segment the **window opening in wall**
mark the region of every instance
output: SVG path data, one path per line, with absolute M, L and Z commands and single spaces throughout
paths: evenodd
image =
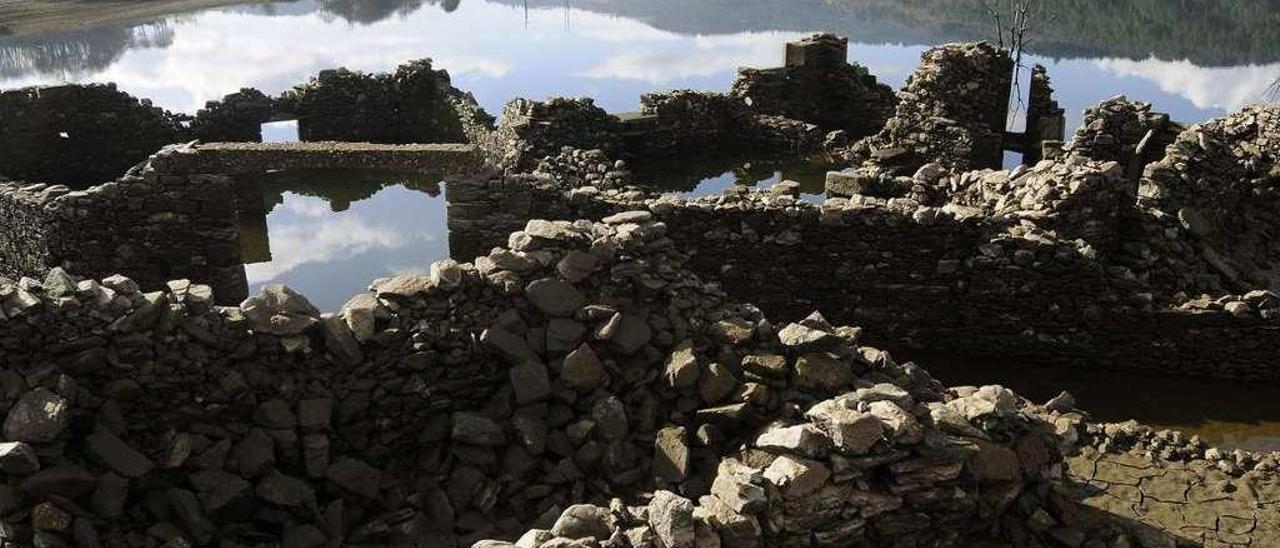
M 283 121 L 268 122 L 261 125 L 262 142 L 299 142 L 298 120 L 285 120 Z

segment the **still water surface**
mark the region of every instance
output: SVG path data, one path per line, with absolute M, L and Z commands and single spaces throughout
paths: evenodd
M 206 102 L 250 85 L 273 95 L 332 66 L 384 72 L 407 60 L 430 57 L 493 114 L 514 97 L 590 96 L 611 112 L 637 109 L 641 93 L 674 88 L 726 90 L 739 66 L 767 67 L 782 64 L 784 42 L 823 29 L 851 37 L 850 56 L 892 87 L 901 87 L 929 44 L 986 37 L 986 18 L 969 3 L 949 0 L 589 0 L 303 0 L 254 3 L 96 26 L 75 25 L 27 32 L 20 22 L 0 21 L 0 88 L 75 82 L 115 81 L 122 89 L 171 110 L 193 112 Z M 1207 0 L 1063 0 L 1054 4 L 1053 22 L 1033 44 L 1031 62 L 1047 65 L 1073 130 L 1083 108 L 1115 95 L 1148 101 L 1182 122 L 1198 122 L 1263 99 L 1280 69 L 1280 0 L 1221 3 Z M 248 277 L 254 290 L 266 283 L 289 283 L 329 311 L 377 277 L 423 268 L 448 254 L 444 204 L 437 183 L 383 173 L 274 174 L 263 179 L 263 208 L 242 218 Z M 1147 423 L 1180 428 L 1235 448 L 1280 449 L 1280 408 L 1265 407 L 1275 389 L 1232 383 L 1156 379 L 1012 365 L 965 363 L 942 356 L 920 360 L 950 383 L 1003 383 L 1042 400 L 1067 387 L 1102 419 L 1137 418 Z M 766 186 L 785 178 L 800 181 L 808 193 L 821 192 L 821 164 L 780 165 L 736 159 L 680 170 L 652 168 L 644 180 L 687 196 L 718 192 L 733 185 Z M 280 127 L 267 134 L 284 139 Z

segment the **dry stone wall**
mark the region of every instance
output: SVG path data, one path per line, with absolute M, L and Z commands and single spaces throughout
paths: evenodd
M 468 143 L 487 144 L 494 120 L 478 106 L 472 96 L 453 87 L 446 71 L 433 69 L 429 58 L 403 64 L 394 73 L 374 75 L 343 70 L 324 71 L 314 79 L 274 98 L 254 89 L 244 89 L 209 103 L 193 116 L 168 112 L 119 91 L 113 84 L 30 88 L 0 92 L 0 145 L 7 151 L 0 159 L 0 174 L 6 178 L 84 188 L 115 179 L 166 145 L 197 140 L 207 142 L 261 142 L 261 124 L 274 120 L 299 118 L 300 140 L 389 143 Z
M 1238 113 L 1191 128 L 1177 136 L 1163 160 L 1147 166 L 1139 192 L 1142 205 L 1149 207 L 1150 216 L 1143 220 L 1152 259 L 1142 263 L 1153 278 L 1183 289 L 1192 296 L 1202 293 L 1243 293 L 1255 289 L 1274 290 L 1280 277 L 1276 258 L 1280 252 L 1268 228 L 1275 226 L 1276 189 L 1280 174 L 1277 164 L 1277 136 L 1280 126 L 1280 107 L 1249 107 Z
M 64 186 L 32 185 L 0 185 L 0 202 L 11 208 L 15 215 L 5 219 L 7 233 L 18 237 L 5 247 L 5 258 L 0 263 L 0 275 L 15 280 L 28 275 L 43 276 L 51 267 L 99 277 L 126 270 L 149 290 L 161 287 L 171 279 L 194 278 L 216 287 L 228 300 L 246 297 L 247 287 L 239 250 L 239 234 L 235 221 L 232 180 L 229 176 L 167 172 L 165 161 L 176 152 L 167 149 L 121 179 L 78 192 Z
M 1152 213 L 1135 208 L 1126 171 L 1119 162 L 1093 162 L 1081 156 L 1012 171 L 952 172 L 937 164 L 924 165 L 913 177 L 893 177 L 885 187 L 815 205 L 797 200 L 797 187 L 785 184 L 763 194 L 736 190 L 721 196 L 691 200 L 665 198 L 604 176 L 614 168 L 606 155 L 577 151 L 560 156 L 574 161 L 543 162 L 541 173 L 449 187 L 451 244 L 456 257 L 483 253 L 528 218 L 597 219 L 627 209 L 646 208 L 670 225 L 671 238 L 694 254 L 689 265 L 703 277 L 720 282 L 731 295 L 751 299 L 776 318 L 797 319 L 816 307 L 839 322 L 867 325 L 870 340 L 968 354 L 1157 370 L 1188 375 L 1275 379 L 1277 348 L 1267 335 L 1277 322 L 1269 292 L 1219 293 L 1179 307 L 1186 299 L 1182 286 L 1161 284 L 1151 268 L 1139 268 L 1132 260 L 1152 235 L 1132 228 Z M 1163 261 L 1199 261 L 1198 256 L 1163 250 Z
M 112 180 L 165 145 L 179 141 L 185 130 L 174 115 L 153 106 L 148 101 L 136 99 L 109 85 L 74 85 L 40 88 L 27 88 L 0 92 L 0 148 L 5 152 L 0 157 L 0 173 L 9 178 L 43 183 L 76 185 L 82 187 Z
M 299 295 L 275 285 L 236 308 L 215 308 L 211 288 L 179 280 L 156 292 L 143 292 L 127 277 L 77 281 L 60 271 L 0 288 L 0 410 L 5 414 L 0 516 L 6 541 L 18 545 L 124 546 L 138 543 L 241 546 L 269 540 L 289 547 L 346 544 L 465 546 L 481 538 L 514 538 L 539 523 L 567 538 L 610 536 L 597 522 L 604 514 L 581 504 L 641 504 L 659 488 L 680 512 L 696 512 L 703 537 L 731 546 L 828 546 L 916 538 L 958 546 L 968 534 L 994 532 L 1013 495 L 1060 472 L 1057 437 L 1019 399 L 995 386 L 976 392 L 948 392 L 915 364 L 897 364 L 888 353 L 858 344 L 860 329 L 832 326 L 818 316 L 776 328 L 751 305 L 737 304 L 681 267 L 685 257 L 649 212 L 628 212 L 600 223 L 531 221 L 501 248 L 469 264 L 437 262 L 428 273 L 379 280 L 333 316 L 322 316 Z M 676 498 L 710 496 L 697 512 Z M 752 449 L 729 460 L 720 458 L 745 442 Z
M 633 162 L 747 151 L 764 154 L 791 155 L 820 151 L 829 132 L 858 137 L 879 131 L 897 99 L 861 67 L 847 63 L 847 40 L 822 34 L 788 45 L 788 66 L 765 70 L 744 69 L 728 94 L 679 90 L 643 95 L 641 112 L 610 115 L 587 99 L 553 99 L 543 102 L 518 99 L 506 105 L 497 130 L 489 136 L 470 134 L 472 142 L 483 143 L 494 162 L 516 172 L 533 171 L 541 161 L 569 149 L 601 150 L 623 161 Z
M 867 163 L 896 175 L 909 175 L 925 164 L 935 162 L 960 171 L 984 168 L 998 169 L 1002 162 L 1014 63 L 1007 52 L 987 43 L 951 44 L 933 48 L 923 53 L 921 66 L 909 77 L 906 88 L 899 92 L 897 109 L 880 133 L 856 143 L 841 153 L 855 165 Z
M 323 71 L 310 81 L 284 93 L 277 100 L 277 111 L 299 119 L 299 138 L 304 141 L 344 141 L 390 143 L 462 143 L 466 138 L 451 101 L 460 93 L 452 87 L 447 72 L 432 68 L 431 60 L 425 59 L 400 65 L 394 73 L 372 74 L 341 69 Z
M 1026 126 L 1023 138 L 1023 146 L 1024 164 L 1034 165 L 1046 157 L 1046 151 L 1056 156 L 1064 143 L 1066 121 L 1065 112 L 1053 98 L 1053 89 L 1046 68 L 1037 64 L 1032 71 L 1026 109 Z
M 848 38 L 827 34 L 820 34 L 786 45 L 786 66 L 769 69 L 741 69 L 729 95 L 744 101 L 756 113 L 779 116 L 814 124 L 826 131 L 843 131 L 848 139 L 860 139 L 878 132 L 893 113 L 897 100 L 891 88 L 880 83 L 865 67 L 848 61 Z

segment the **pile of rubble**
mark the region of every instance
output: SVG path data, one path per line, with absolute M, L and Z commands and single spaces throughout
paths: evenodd
M 723 546 L 797 545 L 917 538 L 953 542 L 972 533 L 991 534 L 1013 495 L 1055 474 L 1058 443 L 1047 424 L 1025 411 L 1026 403 L 999 387 L 946 390 L 915 364 L 898 364 L 885 352 L 857 344 L 860 329 L 830 326 L 819 316 L 777 328 L 752 307 L 735 303 L 682 268 L 683 256 L 648 212 L 630 212 L 597 223 L 532 221 L 503 248 L 470 264 L 436 263 L 428 273 L 380 280 L 334 315 L 323 316 L 302 297 L 278 285 L 234 308 L 213 307 L 209 287 L 174 281 L 167 292 L 142 293 L 125 277 L 78 281 L 55 269 L 44 282 L 28 279 L 0 285 L 0 408 L 5 414 L 0 510 L 6 542 L 47 546 L 250 545 L 272 538 L 290 548 L 338 544 L 469 543 L 482 538 L 516 538 L 531 525 L 571 539 L 633 533 L 642 520 L 675 519 L 651 534 L 719 538 Z M 578 504 L 611 504 L 620 514 Z
M 898 95 L 899 100 L 896 111 L 879 133 L 836 152 L 856 166 L 866 164 L 886 170 L 895 175 L 910 174 L 926 163 L 935 162 L 952 169 L 961 170 L 1001 167 L 1003 155 L 1004 136 L 1013 68 L 1012 60 L 1006 51 L 987 43 L 941 45 L 924 52 L 921 64 Z
M 1229 116 L 1192 127 L 1178 135 L 1162 160 L 1147 166 L 1139 191 L 1140 204 L 1147 215 L 1144 221 L 1149 254 L 1155 258 L 1145 265 L 1151 272 L 1151 279 L 1194 293 L 1246 292 L 1255 289 L 1273 289 L 1280 278 L 1280 247 L 1269 231 L 1280 223 L 1275 211 L 1280 198 L 1277 188 L 1280 176 L 1276 161 L 1280 156 L 1280 104 L 1248 108 Z

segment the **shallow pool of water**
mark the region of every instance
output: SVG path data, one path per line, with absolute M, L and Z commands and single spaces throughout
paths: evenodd
M 793 181 L 800 184 L 802 199 L 818 203 L 825 200 L 825 174 L 835 168 L 831 160 L 822 156 L 811 158 L 774 159 L 764 158 L 730 158 L 708 159 L 680 162 L 662 162 L 639 167 L 636 176 L 636 184 L 687 198 L 719 195 L 732 188 L 767 189 L 783 181 Z
M 1280 406 L 1276 402 L 1277 386 L 1247 382 L 1183 378 L 1136 372 L 1123 372 L 1064 366 L 1046 366 L 925 354 L 909 356 L 946 385 L 970 385 L 1001 384 L 1036 402 L 1043 403 L 1065 390 L 1075 396 L 1080 408 L 1088 410 L 1095 421 L 1114 422 L 1134 419 L 1157 428 L 1168 428 L 1199 436 L 1212 445 L 1258 451 L 1280 451 Z
M 264 284 L 283 283 L 305 295 L 321 310 L 336 311 L 352 295 L 365 290 L 372 280 L 406 272 L 425 271 L 432 262 L 449 257 L 445 204 L 440 182 L 424 176 L 367 172 L 335 172 L 327 173 L 283 172 L 264 175 L 259 181 L 264 206 L 260 211 L 246 210 L 241 213 L 242 252 L 251 294 L 256 294 Z

